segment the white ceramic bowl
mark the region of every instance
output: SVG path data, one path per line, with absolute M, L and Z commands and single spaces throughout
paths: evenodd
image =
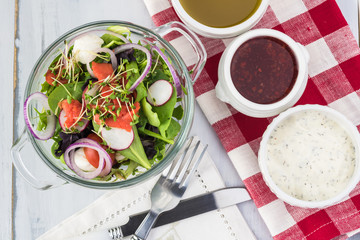
M 209 27 L 197 21 L 188 14 L 184 9 L 181 4 L 179 0 L 172 0 L 172 4 L 176 12 L 179 17 L 190 29 L 199 34 L 206 37 L 215 38 L 227 38 L 234 37 L 245 32 L 249 30 L 257 24 L 267 10 L 269 4 L 269 0 L 262 0 L 258 8 L 252 16 L 243 22 L 234 26 L 222 28 Z
M 268 127 L 264 133 L 261 141 L 258 156 L 259 165 L 265 182 L 273 193 L 280 199 L 291 205 L 306 208 L 324 208 L 332 205 L 344 200 L 355 187 L 360 179 L 360 136 L 357 129 L 344 115 L 333 109 L 325 106 L 317 105 L 301 105 L 291 108 L 277 116 Z M 336 195 L 328 199 L 319 201 L 311 201 L 301 200 L 289 195 L 279 188 L 270 176 L 267 163 L 268 161 L 268 141 L 275 128 L 285 120 L 293 115 L 305 110 L 315 110 L 320 112 L 340 125 L 347 133 L 349 137 L 350 137 L 355 148 L 355 166 L 353 174 L 345 188 Z
M 218 82 L 216 86 L 216 96 L 222 101 L 228 103 L 240 112 L 246 115 L 260 118 L 274 116 L 294 105 L 302 95 L 306 86 L 308 78 L 308 65 L 310 57 L 305 47 L 298 43 L 282 32 L 270 29 L 255 29 L 241 35 L 233 40 L 228 46 L 221 57 L 218 70 Z M 233 56 L 237 49 L 244 43 L 249 40 L 258 37 L 271 37 L 279 40 L 287 44 L 292 51 L 295 57 L 298 70 L 298 74 L 291 91 L 283 98 L 275 103 L 267 104 L 261 104 L 250 101 L 241 95 L 236 89 L 232 80 L 230 68 Z

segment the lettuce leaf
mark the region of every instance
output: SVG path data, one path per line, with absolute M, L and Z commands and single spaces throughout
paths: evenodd
M 106 29 L 108 30 L 119 34 L 125 35 L 123 34 L 128 34 L 129 37 L 131 34 L 130 30 L 129 29 L 129 28 L 117 25 L 113 25 L 115 26 L 110 26 Z
M 121 39 L 113 35 L 109 34 L 105 34 L 101 36 L 101 39 L 103 39 L 104 43 L 103 42 L 102 48 L 109 48 L 111 49 L 124 43 Z
M 161 135 L 166 138 L 166 131 L 168 128 L 171 122 L 172 117 L 175 105 L 177 101 L 177 94 L 176 90 L 173 85 L 173 93 L 171 97 L 168 102 L 161 106 L 155 106 L 153 107 L 153 111 L 158 115 L 160 122 L 160 126 L 158 127 Z
M 145 98 L 144 97 L 141 101 L 141 108 L 144 114 L 148 120 L 149 124 L 153 126 L 158 127 L 160 126 L 160 121 L 157 113 L 152 111 L 152 106 L 147 102 Z
M 150 169 L 151 167 L 151 165 L 145 153 L 145 151 L 139 136 L 138 133 L 137 129 L 135 126 L 132 128 L 134 132 L 134 140 L 130 147 L 124 150 L 120 151 L 119 152 L 125 157 L 131 160 L 136 162 L 146 169 Z

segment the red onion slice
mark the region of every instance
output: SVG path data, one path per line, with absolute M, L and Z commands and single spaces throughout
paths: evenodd
M 106 52 L 104 53 L 109 53 L 110 55 L 110 59 L 112 64 L 113 70 L 116 70 L 118 65 L 118 62 L 116 57 L 113 51 L 107 48 L 100 48 L 96 50 L 95 49 L 95 53 Z
M 35 118 L 35 117 L 31 115 L 31 110 L 32 112 L 34 108 L 41 112 L 43 108 L 46 111 L 51 111 L 49 106 L 48 103 L 48 99 L 46 95 L 40 92 L 35 92 L 28 97 L 25 102 L 23 111 L 24 113 L 25 122 L 31 133 L 36 139 L 43 140 L 47 140 L 51 138 L 54 134 L 56 125 L 56 119 L 55 115 L 51 112 L 51 113 L 52 114 L 47 117 L 47 127 L 42 131 L 38 131 L 35 126 L 34 127 L 30 119 Z
M 151 55 L 149 50 L 146 48 L 140 45 L 132 43 L 128 43 L 119 46 L 114 49 L 113 50 L 115 55 L 119 53 L 127 50 L 133 48 L 141 51 L 145 53 L 146 55 L 147 60 L 147 64 L 144 69 L 142 74 L 140 76 L 133 84 L 129 89 L 130 91 L 134 91 L 136 88 L 143 80 L 149 72 L 151 67 L 152 61 Z
M 162 51 L 156 46 L 152 46 L 151 49 L 152 54 L 155 50 L 157 52 L 164 61 L 169 69 L 174 81 L 175 86 L 177 91 L 177 96 L 180 96 L 182 92 L 181 84 L 176 72 L 173 67 L 170 63 L 168 59 Z
M 112 160 L 110 156 L 110 155 L 100 146 L 103 150 L 103 151 L 109 156 L 104 158 L 105 160 L 105 165 L 102 171 L 99 175 L 101 177 L 108 175 L 111 171 L 112 165 L 113 164 Z M 81 139 L 80 139 L 76 142 L 83 143 L 95 143 L 99 144 L 97 142 L 91 139 L 85 138 Z M 100 155 L 99 153 L 99 157 L 101 157 Z
M 90 66 L 90 63 L 88 63 L 86 64 L 87 70 L 89 73 L 91 77 L 96 78 Z
M 107 48 L 100 48 L 98 49 L 93 52 L 98 53 L 105 52 L 110 54 L 110 58 L 113 70 L 115 71 L 117 69 L 118 63 L 117 59 L 113 51 Z M 90 63 L 87 63 L 86 65 L 88 73 L 94 78 L 96 78 L 90 66 Z
M 70 145 L 66 150 L 64 154 L 64 158 L 65 162 L 69 168 L 73 170 L 77 175 L 85 179 L 92 179 L 99 176 L 104 176 L 108 175 L 111 171 L 112 166 L 112 162 L 111 158 L 107 152 L 95 141 L 87 138 L 83 138 Z M 74 160 L 74 153 L 76 149 L 82 147 L 86 147 L 91 148 L 97 151 L 99 155 L 99 165 L 97 169 L 93 171 L 89 172 L 84 171 L 77 166 Z

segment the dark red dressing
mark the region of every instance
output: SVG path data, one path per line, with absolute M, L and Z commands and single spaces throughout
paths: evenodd
M 251 39 L 242 44 L 236 51 L 231 62 L 231 77 L 237 91 L 245 98 L 253 102 L 261 104 L 268 104 L 276 102 L 284 98 L 292 89 L 296 80 L 298 74 L 298 70 L 295 57 L 292 51 L 287 44 L 277 39 L 270 37 L 260 37 Z

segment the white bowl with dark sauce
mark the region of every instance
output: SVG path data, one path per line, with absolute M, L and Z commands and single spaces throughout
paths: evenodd
M 267 29 L 256 29 L 248 32 L 234 39 L 226 49 L 221 57 L 218 70 L 218 82 L 216 86 L 216 96 L 222 101 L 230 104 L 236 109 L 246 115 L 253 117 L 268 117 L 276 115 L 292 106 L 299 100 L 305 89 L 308 78 L 308 64 L 310 57 L 305 47 L 295 41 L 285 34 L 275 30 Z
M 347 197 L 360 180 L 360 136 L 356 127 L 343 115 L 337 111 L 326 106 L 314 105 L 301 105 L 287 110 L 274 119 L 263 135 L 258 154 L 259 165 L 265 182 L 278 198 L 292 205 L 307 208 L 324 208 L 339 202 Z

